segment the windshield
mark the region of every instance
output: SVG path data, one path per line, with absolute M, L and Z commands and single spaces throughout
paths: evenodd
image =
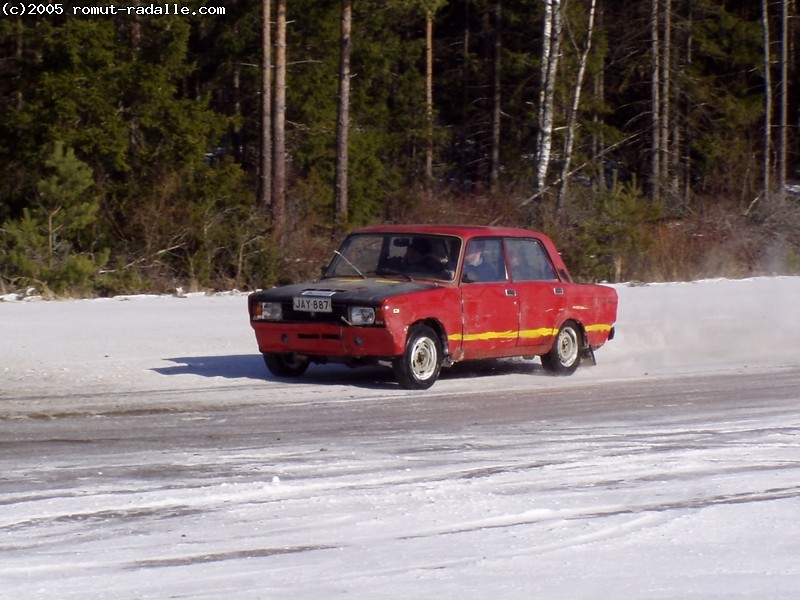
M 351 235 L 347 238 L 335 256 L 326 272 L 326 277 L 402 277 L 410 279 L 432 279 L 444 281 L 453 281 L 456 269 L 462 240 L 453 236 L 376 233 Z

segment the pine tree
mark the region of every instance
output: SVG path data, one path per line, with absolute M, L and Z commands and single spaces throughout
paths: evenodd
M 91 288 L 90 280 L 108 259 L 108 249 L 95 249 L 90 233 L 95 224 L 99 205 L 96 196 L 87 190 L 94 184 L 90 166 L 76 157 L 75 152 L 61 143 L 56 143 L 49 158 L 44 162 L 50 173 L 38 181 L 36 198 L 30 207 L 25 208 L 21 219 L 7 221 L 2 228 L 3 245 L 7 250 L 6 267 L 10 273 L 6 276 L 24 286 L 31 285 L 44 287 L 43 291 L 59 293 L 69 290 L 87 290 Z

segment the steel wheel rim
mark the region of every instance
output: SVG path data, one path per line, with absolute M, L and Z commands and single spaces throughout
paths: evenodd
M 431 377 L 435 373 L 436 367 L 436 359 L 437 351 L 434 341 L 429 338 L 421 338 L 416 341 L 413 347 L 411 355 L 411 371 L 418 380 L 425 380 Z
M 557 340 L 558 348 L 558 354 L 559 362 L 564 366 L 569 366 L 577 360 L 579 350 L 578 345 L 578 339 L 576 331 L 570 327 L 562 330 Z

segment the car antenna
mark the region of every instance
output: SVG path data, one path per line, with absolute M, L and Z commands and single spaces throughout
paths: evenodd
M 366 279 L 366 276 L 349 260 L 340 252 L 338 250 L 334 250 L 334 253 L 339 256 L 350 266 L 351 266 L 362 279 Z

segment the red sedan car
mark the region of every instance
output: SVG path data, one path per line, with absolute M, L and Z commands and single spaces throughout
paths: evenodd
M 618 303 L 616 291 L 606 286 L 574 283 L 551 240 L 541 233 L 511 228 L 468 226 L 371 226 L 349 234 L 319 280 L 255 292 L 248 297 L 250 321 L 268 369 L 278 377 L 300 377 L 311 363 L 340 362 L 351 365 L 382 364 L 392 368 L 399 385 L 409 389 L 427 389 L 437 380 L 442 367 L 473 359 L 539 356 L 545 370 L 558 374 L 572 374 L 584 357 L 594 360 L 594 351 L 613 337 Z

